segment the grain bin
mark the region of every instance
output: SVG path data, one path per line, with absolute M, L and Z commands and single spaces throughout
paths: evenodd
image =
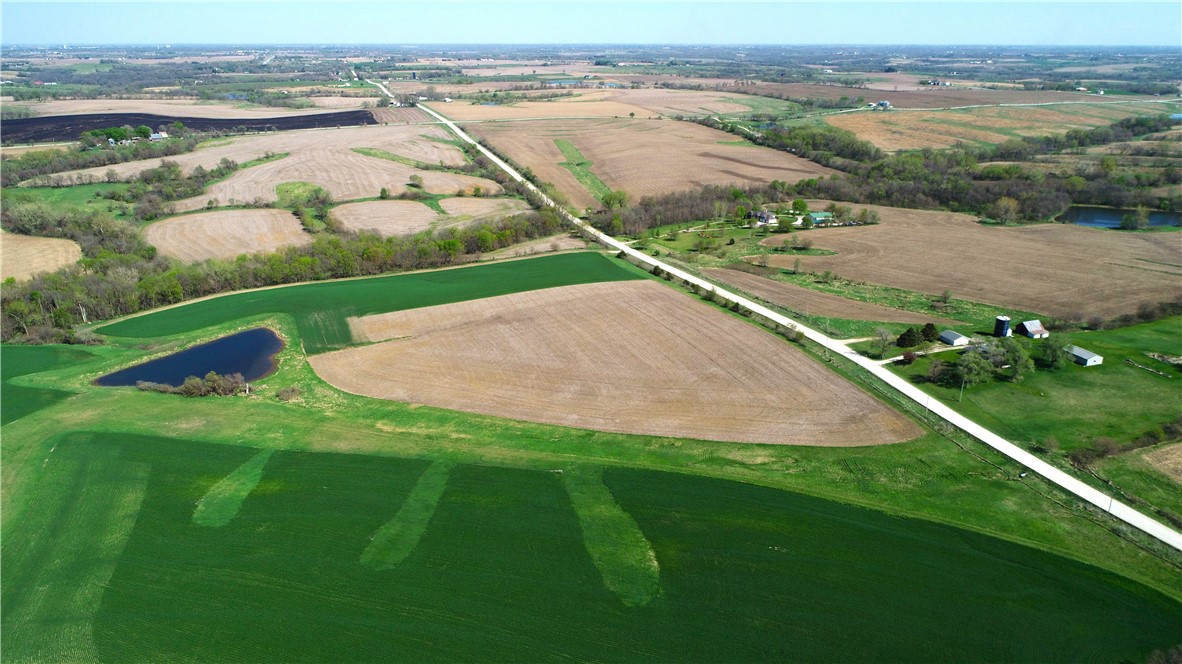
M 1008 337 L 1012 335 L 1012 331 L 1010 327 L 1010 322 L 1011 320 L 1009 316 L 1000 315 L 996 317 L 993 335 L 996 337 Z

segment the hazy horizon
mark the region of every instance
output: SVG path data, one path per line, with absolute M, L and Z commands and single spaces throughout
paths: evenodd
M 35 2 L 7 0 L 1 4 L 4 46 L 297 46 L 485 46 L 528 45 L 891 46 L 1178 47 L 1182 39 L 1182 3 L 1174 2 L 882 2 L 553 2 L 549 3 L 521 2 L 348 2 L 331 4 L 302 2 Z

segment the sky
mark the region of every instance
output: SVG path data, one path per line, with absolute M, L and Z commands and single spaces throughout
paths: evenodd
M 550 0 L 543 2 L 471 2 L 327 1 L 217 2 L 186 0 L 127 2 L 75 2 L 0 0 L 0 38 L 3 44 L 83 45 L 88 44 L 392 44 L 858 44 L 1182 46 L 1182 3 L 1177 0 L 1108 2 L 943 0 L 915 2 L 834 0 L 822 2 L 775 1 L 755 2 L 609 2 Z

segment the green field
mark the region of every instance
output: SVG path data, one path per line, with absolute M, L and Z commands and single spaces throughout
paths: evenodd
M 6 424 L 37 411 L 72 395 L 67 391 L 14 384 L 10 381 L 29 374 L 45 372 L 79 365 L 94 357 L 84 349 L 59 346 L 6 346 L 0 348 L 0 424 Z
M 102 198 L 99 194 L 110 191 L 125 192 L 128 188 L 128 183 L 99 183 L 101 184 L 79 185 L 67 187 L 30 187 L 8 188 L 3 191 L 3 204 L 8 205 L 38 202 L 43 203 L 57 209 L 64 207 L 83 209 L 89 211 L 101 211 L 110 212 L 117 218 L 130 220 L 130 215 L 124 213 L 126 204 Z
M 624 269 L 597 253 L 569 253 L 521 262 L 490 264 L 462 270 L 448 270 L 344 281 L 338 281 L 247 292 L 201 301 L 103 326 L 97 330 L 100 334 L 125 337 L 152 338 L 180 334 L 240 319 L 270 314 L 288 314 L 296 319 L 305 350 L 312 355 L 352 344 L 346 318 L 481 298 L 529 290 L 577 284 L 639 278 L 638 274 Z
M 1133 545 L 1089 512 L 981 445 L 965 449 L 935 432 L 902 444 L 859 448 L 816 448 L 719 443 L 577 430 L 353 396 L 331 389 L 311 371 L 304 354 L 351 344 L 344 318 L 559 285 L 642 276 L 601 254 L 580 253 L 390 277 L 296 286 L 222 296 L 122 321 L 99 329 L 120 336 L 90 349 L 0 347 L 5 409 L 16 386 L 59 390 L 50 400 L 16 396 L 24 416 L 5 420 L 2 454 L 4 584 L 0 586 L 5 657 L 14 661 L 367 661 L 371 660 L 952 661 L 1140 661 L 1182 635 L 1182 586 L 1178 556 Z M 288 340 L 274 374 L 255 384 L 250 397 L 193 399 L 89 384 L 103 372 L 249 324 L 268 324 Z M 289 386 L 300 391 L 290 402 L 275 396 Z
M 580 520 L 558 473 L 468 464 L 452 467 L 424 535 L 403 562 L 380 571 L 361 563 L 368 540 L 404 504 L 427 467 L 423 461 L 362 455 L 287 451 L 272 455 L 255 489 L 229 521 L 215 526 L 194 523 L 194 505 L 220 480 L 257 454 L 256 449 L 158 437 L 75 432 L 60 438 L 37 491 L 45 506 L 6 528 L 4 603 L 6 657 L 15 660 L 50 658 L 68 648 L 72 658 L 105 661 L 522 661 L 653 659 L 664 661 L 1121 661 L 1170 645 L 1182 629 L 1180 604 L 1107 572 L 1030 548 L 944 526 L 751 485 L 656 471 L 611 469 L 602 476 L 606 491 L 638 525 L 660 562 L 659 593 L 645 606 L 629 607 L 606 588 L 586 550 Z M 80 494 L 92 500 L 52 499 Z
M 592 164 L 582 154 L 569 140 L 561 139 L 555 139 L 555 144 L 562 153 L 565 161 L 559 164 L 571 172 L 581 185 L 598 200 L 602 200 L 605 195 L 609 194 L 611 190 L 591 169 Z

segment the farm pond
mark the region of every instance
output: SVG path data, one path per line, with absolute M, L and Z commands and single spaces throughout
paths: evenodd
M 1058 220 L 1079 225 L 1100 228 L 1119 228 L 1123 217 L 1127 214 L 1135 214 L 1137 210 L 1094 206 L 1071 206 Z M 1178 225 L 1182 224 L 1182 216 L 1175 212 L 1149 211 L 1149 226 L 1156 227 Z
M 274 356 L 283 348 L 283 341 L 269 328 L 254 328 L 199 345 L 100 377 L 94 384 L 102 386 L 135 386 L 140 380 L 179 387 L 190 376 L 202 377 L 212 371 L 222 375 L 241 373 L 246 381 L 261 379 L 275 370 Z

